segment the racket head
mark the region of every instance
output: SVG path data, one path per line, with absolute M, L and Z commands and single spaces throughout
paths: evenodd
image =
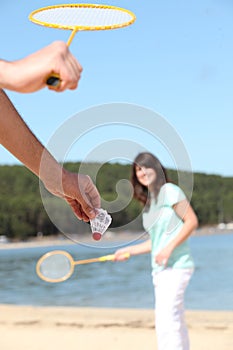
M 44 7 L 33 11 L 29 16 L 29 20 L 37 24 L 53 28 L 57 28 L 76 31 L 91 30 L 106 30 L 120 28 L 130 25 L 137 19 L 134 13 L 126 9 L 114 6 L 95 4 L 65 4 L 63 5 L 56 5 Z
M 72 257 L 68 252 L 59 250 L 55 250 L 47 253 L 42 256 L 38 261 L 36 265 L 36 271 L 38 276 L 43 280 L 47 282 L 54 283 L 62 282 L 66 280 L 73 274 L 74 268 L 74 261 Z

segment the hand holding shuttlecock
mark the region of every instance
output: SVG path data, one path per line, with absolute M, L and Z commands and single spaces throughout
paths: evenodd
M 90 224 L 92 233 L 92 236 L 94 240 L 100 240 L 105 232 L 109 226 L 111 224 L 112 220 L 111 216 L 107 213 L 107 211 L 101 208 L 102 209 L 96 209 L 98 210 L 97 214 L 95 218 L 90 220 Z

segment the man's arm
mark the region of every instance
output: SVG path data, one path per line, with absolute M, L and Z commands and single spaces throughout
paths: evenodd
M 71 173 L 64 169 L 52 156 L 31 131 L 20 116 L 3 90 L 0 90 L 0 143 L 19 160 L 29 169 L 41 179 L 47 189 L 54 194 L 65 199 L 69 204 L 79 219 L 86 221 L 96 216 L 94 208 L 100 207 L 100 197 L 96 188 L 89 177 L 85 175 Z

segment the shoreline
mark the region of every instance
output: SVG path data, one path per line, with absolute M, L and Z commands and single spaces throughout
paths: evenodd
M 64 235 L 61 234 L 56 236 L 50 236 L 35 238 L 31 239 L 27 241 L 8 242 L 2 243 L 0 241 L 0 250 L 5 249 L 17 249 L 24 248 L 47 247 L 53 247 L 66 245 L 70 245 L 77 244 Z M 148 237 L 146 233 L 132 233 L 128 232 L 124 233 L 120 233 L 106 232 L 105 235 L 105 242 L 111 243 L 112 242 L 116 243 L 119 242 L 130 242 L 135 240 L 135 236 L 146 238 Z M 192 237 L 205 236 L 217 235 L 226 234 L 232 234 L 233 232 L 232 230 L 227 230 L 221 229 L 214 227 L 207 227 L 199 229 L 193 233 Z M 94 243 L 91 237 L 87 238 L 87 236 L 80 236 L 80 240 L 79 244 L 82 245 L 82 242 L 89 243 Z M 98 248 L 98 246 L 95 247 Z
M 78 349 L 85 350 L 103 350 L 106 346 L 112 350 L 127 350 L 131 346 L 134 350 L 138 350 L 144 348 L 148 350 L 156 350 L 156 335 L 154 327 L 154 310 L 142 309 L 83 308 L 69 307 L 40 307 L 8 305 L 0 304 L 0 320 L 1 342 L 3 350 L 11 350 L 16 347 L 20 350 L 26 349 L 37 350 L 48 347 L 49 343 L 52 349 L 61 350 L 65 348 L 72 350 Z M 198 350 L 203 349 L 220 350 L 231 350 L 233 347 L 233 312 L 229 311 L 196 311 L 188 310 L 186 313 L 186 321 L 189 329 L 191 348 L 190 350 Z

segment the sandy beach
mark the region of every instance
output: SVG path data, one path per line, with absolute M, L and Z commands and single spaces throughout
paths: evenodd
M 39 307 L 4 305 L 0 305 L 0 329 L 1 337 L 0 342 L 2 350 L 12 350 L 16 348 L 19 350 L 34 350 L 51 349 L 62 350 L 66 349 L 73 350 L 102 350 L 106 349 L 115 350 L 125 350 L 131 348 L 135 350 L 143 349 L 150 350 L 156 350 L 156 337 L 154 329 L 154 314 L 153 310 L 132 309 L 105 309 L 85 308 L 51 307 Z M 186 311 L 186 318 L 190 332 L 191 350 L 233 350 L 233 312 L 191 311 Z

